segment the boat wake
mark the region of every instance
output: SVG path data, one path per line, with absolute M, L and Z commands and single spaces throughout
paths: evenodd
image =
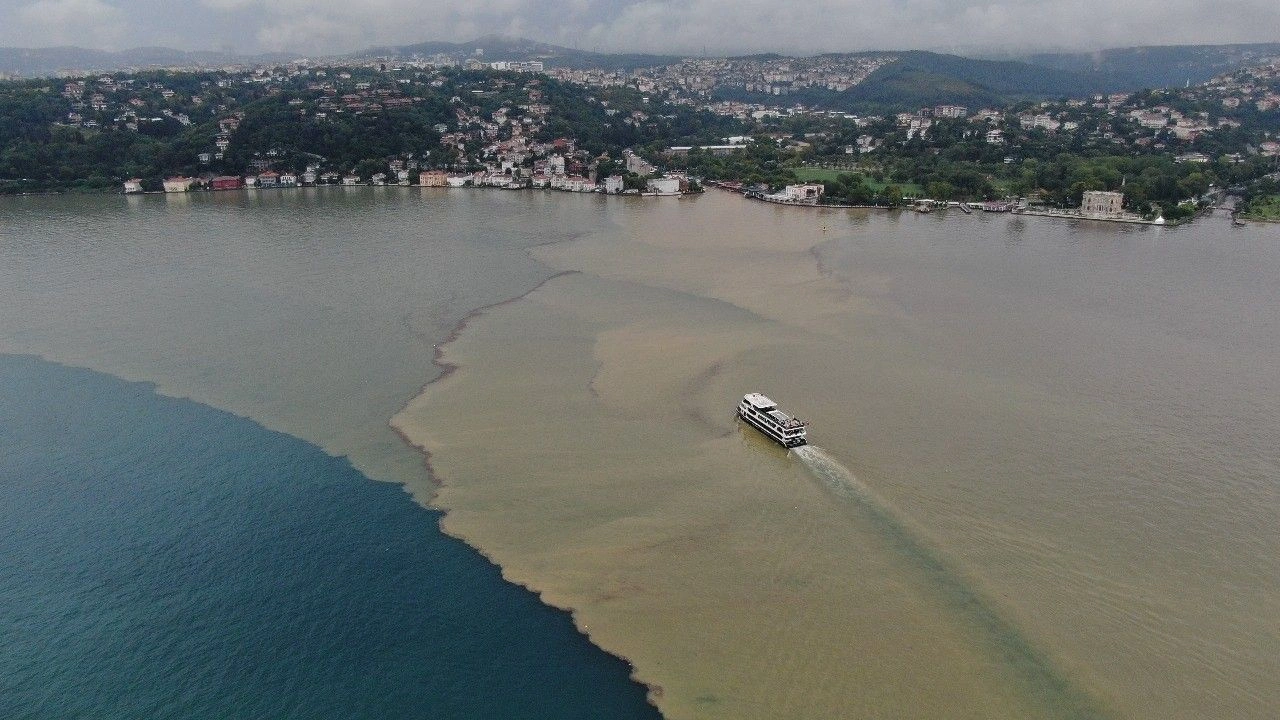
M 885 513 L 890 512 L 888 503 L 854 475 L 854 473 L 832 456 L 816 445 L 809 444 L 792 449 L 793 454 L 801 460 L 816 477 L 823 481 L 833 491 L 842 496 L 862 504 L 869 510 Z
M 1072 683 L 1057 669 L 1049 658 L 1035 647 L 1014 624 L 1004 618 L 995 605 L 973 587 L 962 571 L 952 565 L 921 530 L 913 527 L 910 521 L 838 460 L 817 446 L 811 444 L 792 449 L 793 454 L 836 495 L 852 502 L 862 513 L 891 550 L 902 556 L 905 562 L 955 615 L 959 620 L 969 626 L 1003 662 L 1015 680 L 1029 696 L 1038 700 L 1047 717 L 1077 720 L 1107 717 L 1095 699 Z

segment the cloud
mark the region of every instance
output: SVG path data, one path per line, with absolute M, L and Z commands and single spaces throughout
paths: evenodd
M 690 52 L 705 46 L 712 52 L 777 51 L 795 52 L 846 51 L 869 49 L 924 49 L 959 46 L 1059 46 L 1085 48 L 1145 43 L 1275 41 L 1273 28 L 1280 27 L 1280 4 L 1255 0 L 1215 3 L 1198 0 L 1077 0 L 1074 4 L 1033 0 L 898 0 L 894 2 L 827 0 L 787 3 L 762 0 L 690 0 L 686 2 L 642 0 L 627 3 L 582 33 L 592 41 L 607 46 L 634 49 L 661 48 Z
M 525 34 L 544 41 L 600 50 L 660 51 L 733 53 L 755 51 L 807 52 L 978 46 L 1045 46 L 1087 48 L 1142 43 L 1274 41 L 1267 29 L 1280 27 L 1280 4 L 1258 0 L 1238 0 L 1213 4 L 1195 0 L 1080 0 L 1070 3 L 1018 0 L 814 0 L 790 4 L 769 0 L 571 0 L 556 2 L 525 0 L 479 0 L 436 2 L 413 0 L 369 0 L 360 4 L 337 0 L 276 0 L 258 5 L 262 26 L 258 38 L 272 49 L 298 49 L 332 42 L 382 44 L 438 39 L 460 41 L 488 33 Z M 234 5 L 254 0 L 204 0 Z
M 465 41 L 496 32 L 593 50 L 724 54 L 765 51 L 796 53 L 874 49 L 1019 48 L 1094 48 L 1139 44 L 1255 42 L 1275 41 L 1274 28 L 1280 27 L 1280 4 L 1270 0 L 1120 0 L 1079 0 L 1069 3 L 1040 0 L 808 0 L 802 3 L 753 0 L 362 0 L 110 0 L 0 0 L 0 42 L 25 45 L 114 45 L 180 41 L 185 49 L 232 47 L 245 51 L 286 50 L 315 54 L 351 51 L 374 45 L 405 44 L 431 40 Z
M 100 0 L 37 0 L 17 9 L 15 13 L 15 28 L 21 37 L 40 40 L 42 45 L 79 45 L 113 49 L 125 37 L 127 29 L 125 12 Z

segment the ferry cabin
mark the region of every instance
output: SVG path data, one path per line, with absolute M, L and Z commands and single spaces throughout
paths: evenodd
M 739 416 L 772 439 L 788 448 L 801 446 L 807 444 L 807 423 L 791 417 L 779 410 L 773 401 L 760 393 L 749 393 L 743 397 L 738 409 Z

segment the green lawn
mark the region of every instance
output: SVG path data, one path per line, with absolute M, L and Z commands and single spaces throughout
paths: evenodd
M 923 196 L 924 192 L 920 186 L 914 183 L 899 183 L 890 181 L 878 182 L 873 179 L 868 178 L 864 181 L 873 192 L 879 192 L 889 185 L 897 185 L 904 195 L 918 197 Z
M 851 171 L 840 169 L 805 166 L 792 169 L 798 179 L 803 182 L 825 182 L 834 181 L 838 175 L 848 173 Z
M 1273 195 L 1263 198 L 1254 198 L 1250 204 L 1249 211 L 1241 216 L 1247 218 L 1252 218 L 1273 221 L 1280 221 L 1280 195 Z
M 856 171 L 844 169 L 805 166 L 792 169 L 799 180 L 803 182 L 825 182 L 834 181 L 841 174 L 849 174 Z M 878 182 L 871 178 L 864 175 L 864 183 L 874 192 L 879 192 L 889 185 L 898 185 L 903 194 L 913 196 L 923 196 L 923 189 L 915 183 Z

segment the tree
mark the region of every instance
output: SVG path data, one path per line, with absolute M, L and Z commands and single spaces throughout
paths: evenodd
M 948 201 L 955 195 L 955 188 L 951 183 L 943 181 L 928 182 L 925 188 L 926 195 L 932 199 Z
M 876 202 L 885 204 L 891 207 L 895 207 L 899 206 L 903 203 L 902 190 L 898 185 L 888 185 L 882 189 L 876 198 Z

